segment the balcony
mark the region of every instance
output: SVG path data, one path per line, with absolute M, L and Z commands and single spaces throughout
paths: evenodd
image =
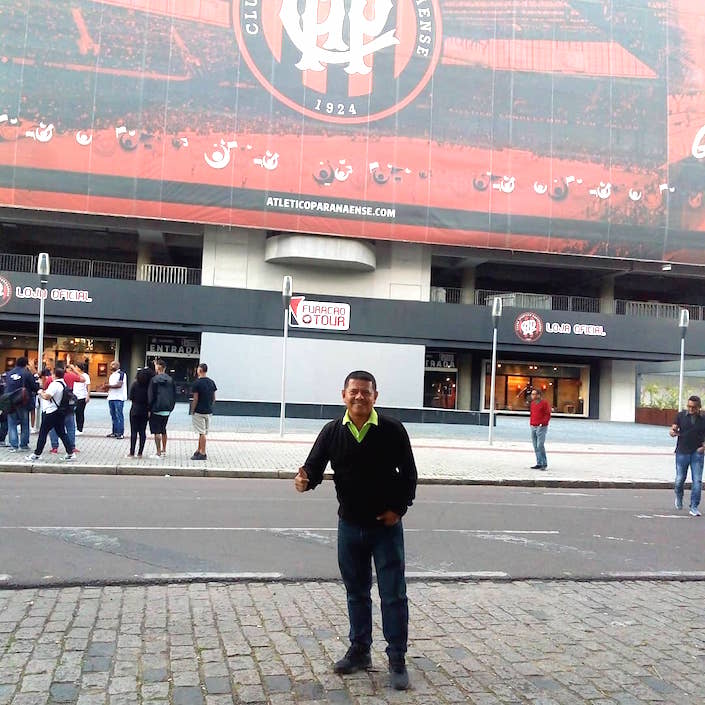
M 147 282 L 187 285 L 201 285 L 201 269 L 164 265 L 127 263 L 55 257 L 51 257 L 51 273 L 59 275 L 99 278 L 148 281 Z M 0 254 L 0 271 L 29 272 L 36 272 L 37 258 L 33 255 Z
M 613 301 L 603 301 L 598 298 L 577 296 L 482 290 L 474 290 L 473 295 L 473 304 L 483 306 L 491 305 L 495 297 L 501 298 L 504 306 L 538 310 L 590 313 L 597 313 L 678 320 L 680 309 L 688 309 L 691 320 L 700 321 L 705 320 L 705 307 L 698 305 L 632 301 L 617 299 Z M 439 287 L 431 287 L 430 302 L 459 304 L 463 302 L 463 290 L 459 288 Z

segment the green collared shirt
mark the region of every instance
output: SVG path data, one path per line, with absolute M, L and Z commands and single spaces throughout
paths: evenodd
M 343 425 L 346 425 L 358 443 L 361 443 L 365 437 L 371 425 L 378 426 L 378 416 L 376 410 L 373 408 L 369 417 L 361 429 L 358 429 L 351 419 L 347 410 L 346 411 L 342 421 Z

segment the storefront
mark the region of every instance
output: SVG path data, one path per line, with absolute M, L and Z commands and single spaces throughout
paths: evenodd
M 542 394 L 543 398 L 551 404 L 552 412 L 558 415 L 580 416 L 589 417 L 590 368 L 588 365 L 545 362 L 530 363 L 505 360 L 500 359 L 497 363 L 495 383 L 495 410 L 505 412 L 528 412 L 529 408 L 531 390 L 538 389 Z M 491 383 L 491 361 L 484 360 L 484 372 L 482 383 L 483 410 L 489 410 Z
M 189 399 L 190 389 L 196 378 L 196 370 L 199 363 L 200 353 L 200 336 L 195 335 L 190 337 L 149 337 L 145 360 L 145 366 L 153 366 L 154 360 L 161 359 L 166 363 L 166 371 L 174 380 L 177 390 L 177 398 L 180 400 Z
M 108 381 L 110 362 L 120 356 L 120 338 L 101 338 L 72 336 L 67 334 L 44 336 L 43 364 L 52 369 L 59 363 L 66 363 L 68 357 L 75 363 L 87 364 L 93 390 Z M 3 372 L 15 366 L 17 358 L 24 356 L 35 366 L 37 366 L 38 354 L 38 336 L 9 332 L 0 332 L 0 366 Z
M 458 373 L 455 353 L 430 350 L 426 351 L 425 360 L 424 383 L 424 407 L 429 408 L 457 409 L 457 395 Z

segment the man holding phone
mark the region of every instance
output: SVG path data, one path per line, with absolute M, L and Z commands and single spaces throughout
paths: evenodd
M 684 483 L 690 466 L 692 482 L 689 514 L 694 517 L 702 516 L 699 507 L 701 495 L 703 468 L 705 456 L 705 419 L 701 414 L 701 398 L 693 394 L 687 401 L 687 410 L 679 412 L 671 428 L 669 435 L 678 439 L 675 451 L 676 474 L 674 486 L 675 496 L 675 509 L 681 510 L 683 505 Z

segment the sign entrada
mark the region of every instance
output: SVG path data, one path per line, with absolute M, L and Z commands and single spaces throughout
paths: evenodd
M 174 358 L 200 358 L 200 348 L 198 340 L 183 338 L 174 338 L 152 337 L 149 341 L 147 356 L 155 356 L 162 355 Z
M 293 296 L 290 303 L 289 312 L 289 324 L 293 327 L 343 331 L 349 329 L 350 319 L 350 305 L 346 303 L 310 301 L 306 301 L 304 296 Z
M 540 316 L 534 312 L 524 312 L 517 316 L 514 323 L 514 329 L 518 338 L 524 342 L 533 343 L 539 339 L 544 332 L 548 333 L 570 335 L 581 335 L 603 337 L 607 335 L 603 325 L 565 322 L 549 321 L 544 322 Z

